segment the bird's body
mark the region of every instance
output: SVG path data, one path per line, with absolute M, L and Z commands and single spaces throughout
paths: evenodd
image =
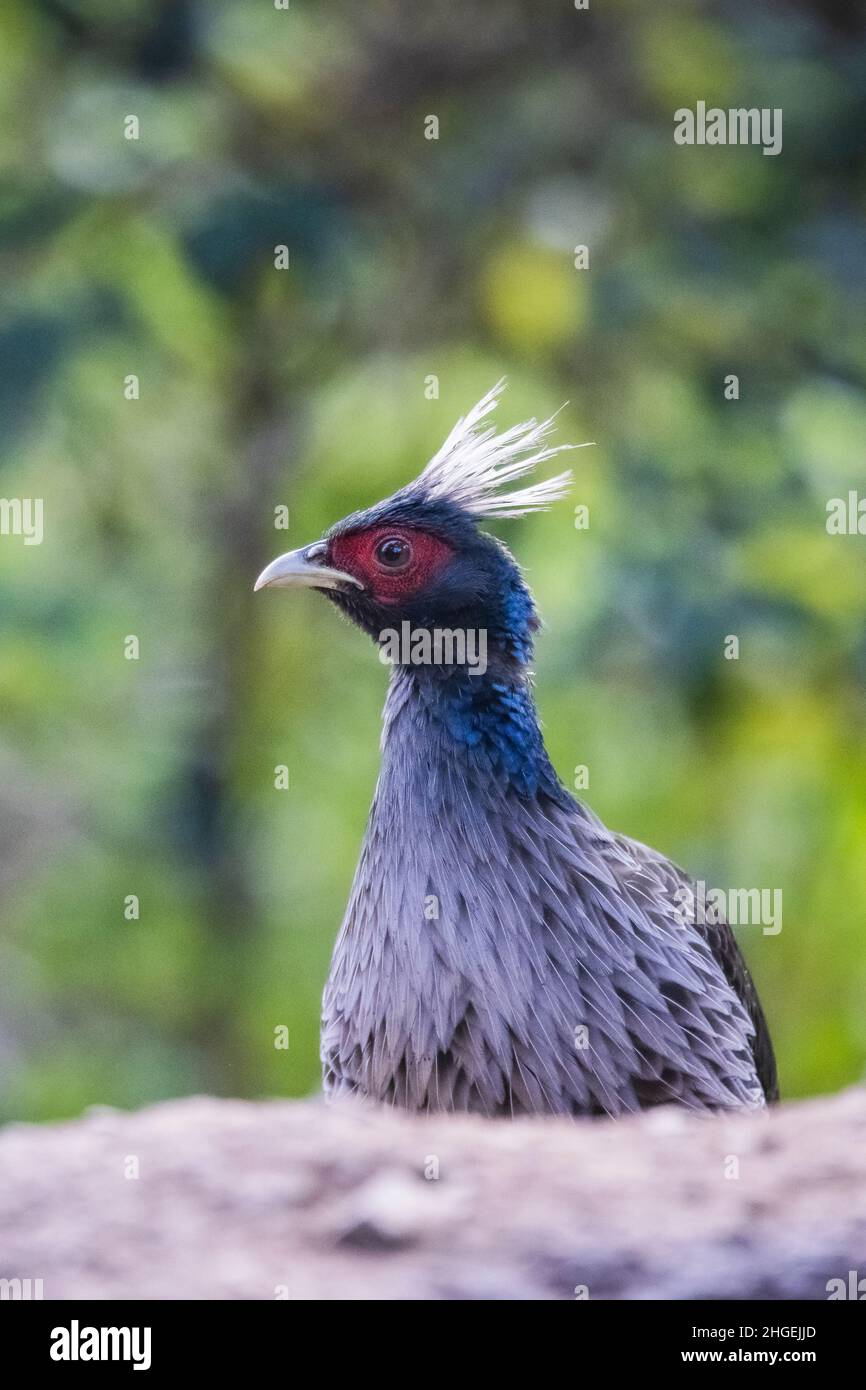
M 473 490 L 457 486 L 493 432 L 478 437 L 473 427 L 496 399 L 491 394 L 441 453 L 452 472 L 429 470 L 395 498 L 339 524 L 320 545 L 279 560 L 264 573 L 297 573 L 298 555 L 319 570 L 321 586 L 353 619 L 380 640 L 384 623 L 408 618 L 415 629 L 484 625 L 491 657 L 485 671 L 470 671 L 465 664 L 395 665 L 386 704 L 380 775 L 360 859 L 324 996 L 322 1047 L 325 1090 L 330 1095 L 357 1094 L 412 1110 L 476 1111 L 489 1116 L 544 1113 L 616 1115 L 667 1102 L 717 1109 L 759 1106 L 776 1097 L 774 1054 L 754 988 L 728 924 L 693 920 L 681 909 L 690 880 L 663 856 L 608 830 L 561 785 L 546 754 L 533 699 L 529 664 L 537 620 L 530 595 L 508 551 L 476 530 L 473 514 L 507 514 L 507 499 L 490 496 L 504 469 L 502 450 Z M 519 493 L 511 510 L 530 510 L 551 498 L 549 485 Z M 546 426 L 522 427 L 524 450 L 535 445 Z M 392 566 L 401 545 L 409 549 L 412 564 Z
M 488 690 L 451 691 L 443 680 L 398 670 L 393 677 L 386 708 L 383 764 L 357 874 L 325 993 L 322 1041 L 326 1091 L 338 1094 L 355 1092 L 413 1110 L 469 1110 L 491 1115 L 546 1112 L 612 1115 L 672 1100 L 701 1108 L 762 1105 L 770 1081 L 755 1055 L 755 1021 L 698 926 L 681 924 L 676 914 L 678 870 L 652 852 L 609 831 L 561 787 L 543 755 L 540 768 L 524 726 L 534 716 L 529 691 L 509 691 L 476 721 L 475 706 L 488 703 Z M 528 768 L 514 758 L 509 769 L 497 739 L 483 731 L 516 720 L 515 743 L 529 742 Z

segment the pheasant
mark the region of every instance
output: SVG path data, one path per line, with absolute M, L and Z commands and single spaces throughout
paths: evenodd
M 529 421 L 499 433 L 485 421 L 500 399 L 501 381 L 456 426 L 418 478 L 387 499 L 334 525 L 320 541 L 274 559 L 254 587 L 301 586 L 318 589 L 380 645 L 397 629 L 428 637 L 472 632 L 486 636 L 484 663 L 441 643 L 402 644 L 392 667 L 383 718 L 381 769 L 350 897 L 324 993 L 321 1041 L 324 1087 L 327 1097 L 355 1094 L 414 1111 L 471 1111 L 493 1117 L 548 1113 L 615 1116 L 670 1102 L 701 1109 L 757 1108 L 778 1097 L 773 1049 L 756 991 L 729 926 L 682 910 L 693 886 L 685 873 L 659 853 L 609 829 L 559 781 L 546 751 L 533 696 L 530 663 L 539 618 L 521 571 L 506 546 L 478 528 L 480 518 L 515 518 L 544 508 L 566 493 L 571 473 L 502 491 L 569 445 L 548 444 L 554 420 Z

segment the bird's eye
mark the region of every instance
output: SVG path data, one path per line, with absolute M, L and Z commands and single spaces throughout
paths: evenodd
M 410 563 L 412 559 L 412 548 L 408 541 L 399 537 L 391 537 L 383 540 L 376 546 L 375 557 L 378 563 L 389 571 L 397 571 L 405 569 Z

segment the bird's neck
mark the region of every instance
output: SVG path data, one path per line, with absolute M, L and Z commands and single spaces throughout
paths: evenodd
M 462 767 L 465 781 L 479 788 L 500 788 L 526 798 L 545 794 L 564 804 L 571 800 L 555 773 L 545 748 L 527 669 L 515 665 L 506 669 L 489 669 L 483 676 L 471 675 L 464 669 L 448 671 L 402 666 L 394 667 L 384 714 L 383 751 L 386 756 L 399 752 L 399 764 L 428 760 L 435 749 L 453 768 L 456 774 Z

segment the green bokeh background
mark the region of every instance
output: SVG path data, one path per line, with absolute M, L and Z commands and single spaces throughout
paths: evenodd
M 414 476 L 454 422 L 502 373 L 510 379 L 500 424 L 559 408 L 562 439 L 599 441 L 577 456 L 574 502 L 505 528 L 548 620 L 537 651 L 538 696 L 551 754 L 564 780 L 589 765 L 588 800 L 610 825 L 663 849 L 713 886 L 782 888 L 782 933 L 740 932 L 768 1009 L 786 1096 L 833 1090 L 862 1076 L 866 1059 L 866 630 L 866 536 L 828 536 L 826 500 L 866 486 L 866 167 L 866 35 L 855 6 L 804 4 L 551 3 L 271 3 L 6 0 L 0 12 L 0 496 L 45 498 L 45 543 L 0 536 L 0 1118 L 53 1119 L 97 1103 L 130 1106 L 200 1090 L 233 1095 L 306 1094 L 318 1083 L 318 1003 L 375 783 L 385 672 L 371 647 L 316 594 L 251 593 L 266 561 Z M 673 111 L 697 102 L 783 108 L 784 152 L 674 145 Z M 590 529 L 574 530 L 575 503 L 590 506 Z M 728 372 L 740 376 L 740 400 L 723 399 Z M 572 265 L 578 243 L 590 245 L 590 270 Z M 723 659 L 726 635 L 739 636 L 740 660 Z M 273 528 L 277 506 L 290 507 L 289 533 Z M 139 895 L 140 920 L 124 919 L 126 895 Z M 123 138 L 128 114 L 140 118 L 139 141 Z M 127 635 L 139 637 L 140 660 L 124 659 Z M 274 789 L 276 765 L 289 767 L 289 790 Z M 439 141 L 423 138 L 429 114 L 440 119 Z M 129 373 L 140 378 L 140 400 L 123 395 Z M 275 270 L 274 247 L 285 244 L 291 267 Z M 277 1026 L 289 1027 L 289 1050 L 274 1048 Z

